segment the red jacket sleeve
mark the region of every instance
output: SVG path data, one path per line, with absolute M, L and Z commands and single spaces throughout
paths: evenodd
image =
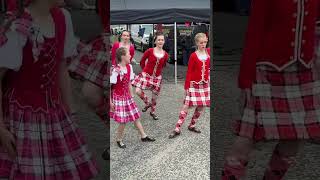
M 168 53 L 166 53 L 166 51 L 164 56 L 165 62 L 163 64 L 163 68 L 166 67 L 169 56 Z
M 269 0 L 253 0 L 251 6 L 251 14 L 249 18 L 248 27 L 246 35 L 245 43 L 242 56 L 238 81 L 239 88 L 245 89 L 246 88 L 251 88 L 253 82 L 254 82 L 256 74 L 255 75 L 256 69 L 256 62 L 259 57 L 264 34 L 266 18 L 268 13 L 272 13 L 272 11 L 269 11 Z
M 112 48 L 111 53 L 112 65 L 116 65 L 117 64 L 116 61 L 116 51 L 119 47 L 119 43 L 115 43 Z
M 99 15 L 100 15 L 104 31 L 105 32 L 109 33 L 110 31 L 110 15 L 109 17 L 110 11 L 110 1 L 102 0 L 98 0 Z
M 195 57 L 194 59 L 195 53 L 194 53 L 192 54 L 191 55 L 189 59 L 187 72 L 186 77 L 184 88 L 186 90 L 190 88 L 190 82 L 192 75 L 193 77 L 195 66 Z
M 131 54 L 130 62 L 131 62 L 135 54 L 135 50 L 133 45 L 131 45 L 130 48 L 130 56 Z
M 10 12 L 14 12 L 18 10 L 18 8 L 17 4 L 15 0 L 6 0 L 7 4 L 7 11 Z
M 142 69 L 143 70 L 145 66 L 145 62 L 146 60 L 149 56 L 151 49 L 147 49 L 149 50 L 145 51 L 145 54 L 144 52 L 142 59 L 141 57 L 140 65 Z

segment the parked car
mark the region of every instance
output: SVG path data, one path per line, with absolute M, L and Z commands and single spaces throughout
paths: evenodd
M 138 48 L 143 52 L 149 48 L 149 37 L 153 32 L 153 25 L 147 24 L 142 24 L 140 25 L 131 25 L 131 35 L 136 48 Z

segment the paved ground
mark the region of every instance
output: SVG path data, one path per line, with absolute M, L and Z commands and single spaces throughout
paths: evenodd
M 72 83 L 74 87 L 74 95 L 75 103 L 78 105 L 80 113 L 79 118 L 80 118 L 78 123 L 87 140 L 90 149 L 95 156 L 97 160 L 100 170 L 100 174 L 93 180 L 104 180 L 108 179 L 107 174 L 109 167 L 108 163 L 101 158 L 101 154 L 107 145 L 108 131 L 106 128 L 94 113 L 88 108 L 83 100 L 80 90 L 82 84 L 77 81 L 73 81 Z M 94 11 L 82 10 L 75 10 L 71 12 L 73 21 L 75 33 L 79 37 L 86 40 L 90 39 L 94 37 L 100 33 L 101 26 L 99 22 L 100 22 Z
M 75 104 L 77 104 L 79 108 L 79 119 L 78 124 L 86 139 L 88 144 L 89 148 L 95 157 L 97 161 L 98 165 L 100 169 L 100 174 L 94 179 L 92 180 L 106 180 L 107 178 L 106 174 L 109 167 L 107 163 L 107 161 L 105 161 L 101 158 L 101 154 L 106 147 L 107 145 L 108 132 L 106 128 L 99 119 L 86 105 L 80 93 L 80 91 L 81 83 L 77 81 L 73 81 L 74 89 L 74 96 Z
M 215 70 L 213 74 L 214 79 L 213 84 L 213 101 L 215 109 L 211 111 L 212 122 L 211 131 L 213 131 L 213 135 L 211 141 L 213 168 L 212 179 L 216 180 L 220 179 L 221 170 L 223 163 L 223 158 L 224 154 L 230 147 L 235 137 L 230 133 L 230 123 L 232 119 L 239 118 L 239 112 L 236 100 L 240 92 L 236 86 L 239 60 L 241 55 L 241 47 L 243 43 L 247 19 L 248 18 L 227 14 L 216 14 L 214 27 L 216 27 L 216 42 L 218 47 L 216 51 L 218 51 L 214 57 L 215 66 Z M 320 163 L 319 152 L 320 145 L 305 143 L 298 156 L 298 162 L 297 166 L 289 171 L 285 179 L 290 180 L 312 180 L 319 179 L 320 173 L 318 164 Z M 271 142 L 264 144 L 257 144 L 254 154 L 254 160 L 250 162 L 249 166 L 248 177 L 249 180 L 261 180 L 263 175 L 265 165 L 268 161 L 275 143 L 276 142 Z M 230 22 L 237 22 L 235 24 Z
M 179 111 L 182 104 L 184 91 L 182 82 L 187 68 L 183 66 L 178 66 L 179 76 L 179 84 L 175 85 L 174 82 L 173 65 L 168 65 L 164 73 L 164 84 L 159 98 L 157 112 L 160 119 L 155 121 L 146 113 L 142 114 L 141 121 L 147 133 L 157 139 L 154 143 L 144 143 L 139 140 L 139 135 L 133 124 L 129 124 L 126 128 L 124 141 L 128 147 L 124 150 L 117 147 L 115 140 L 115 132 L 118 125 L 112 120 L 111 127 L 111 179 L 116 180 L 123 180 L 128 179 L 132 180 L 139 179 L 209 179 L 209 140 L 210 132 L 209 125 L 210 121 L 208 108 L 199 120 L 198 127 L 202 130 L 202 134 L 195 134 L 188 131 L 186 127 L 190 120 L 192 111 L 191 111 L 183 127 L 181 136 L 174 139 L 168 139 L 168 135 L 173 129 L 178 117 Z M 144 108 L 140 99 L 136 98 L 139 108 Z M 137 65 L 133 66 L 136 74 L 140 71 L 140 67 Z M 136 51 L 135 59 L 139 60 L 142 54 Z

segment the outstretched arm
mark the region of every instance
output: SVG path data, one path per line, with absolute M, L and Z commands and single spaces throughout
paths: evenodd
M 4 123 L 4 119 L 2 99 L 3 92 L 2 91 L 2 84 L 3 78 L 7 70 L 6 68 L 0 68 L 0 142 L 4 148 L 5 149 L 8 151 L 9 156 L 13 159 L 17 156 L 16 149 L 15 139 L 13 135 L 8 131 Z
M 77 111 L 73 101 L 73 96 L 72 92 L 71 81 L 68 71 L 67 65 L 67 61 L 65 60 L 63 60 L 60 65 L 59 77 L 60 89 L 63 103 L 66 105 L 68 109 L 71 114 L 76 112 Z

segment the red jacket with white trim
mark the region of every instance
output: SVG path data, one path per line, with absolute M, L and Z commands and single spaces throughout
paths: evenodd
M 238 82 L 240 88 L 250 88 L 255 79 L 256 65 L 259 64 L 265 64 L 270 65 L 280 71 L 282 70 L 291 64 L 298 61 L 307 67 L 310 67 L 314 59 L 315 39 L 315 25 L 320 11 L 319 4 L 320 6 L 319 0 L 253 0 L 251 13 L 249 20 L 246 40 L 242 57 Z
M 184 89 L 186 90 L 190 88 L 190 84 L 192 80 L 193 81 L 197 83 L 202 82 L 200 81 L 208 82 L 210 74 L 210 49 L 208 48 L 207 50 L 208 56 L 207 60 L 204 61 L 200 60 L 195 52 L 191 54 L 189 60 L 188 64 L 188 68 L 186 76 L 185 84 Z

